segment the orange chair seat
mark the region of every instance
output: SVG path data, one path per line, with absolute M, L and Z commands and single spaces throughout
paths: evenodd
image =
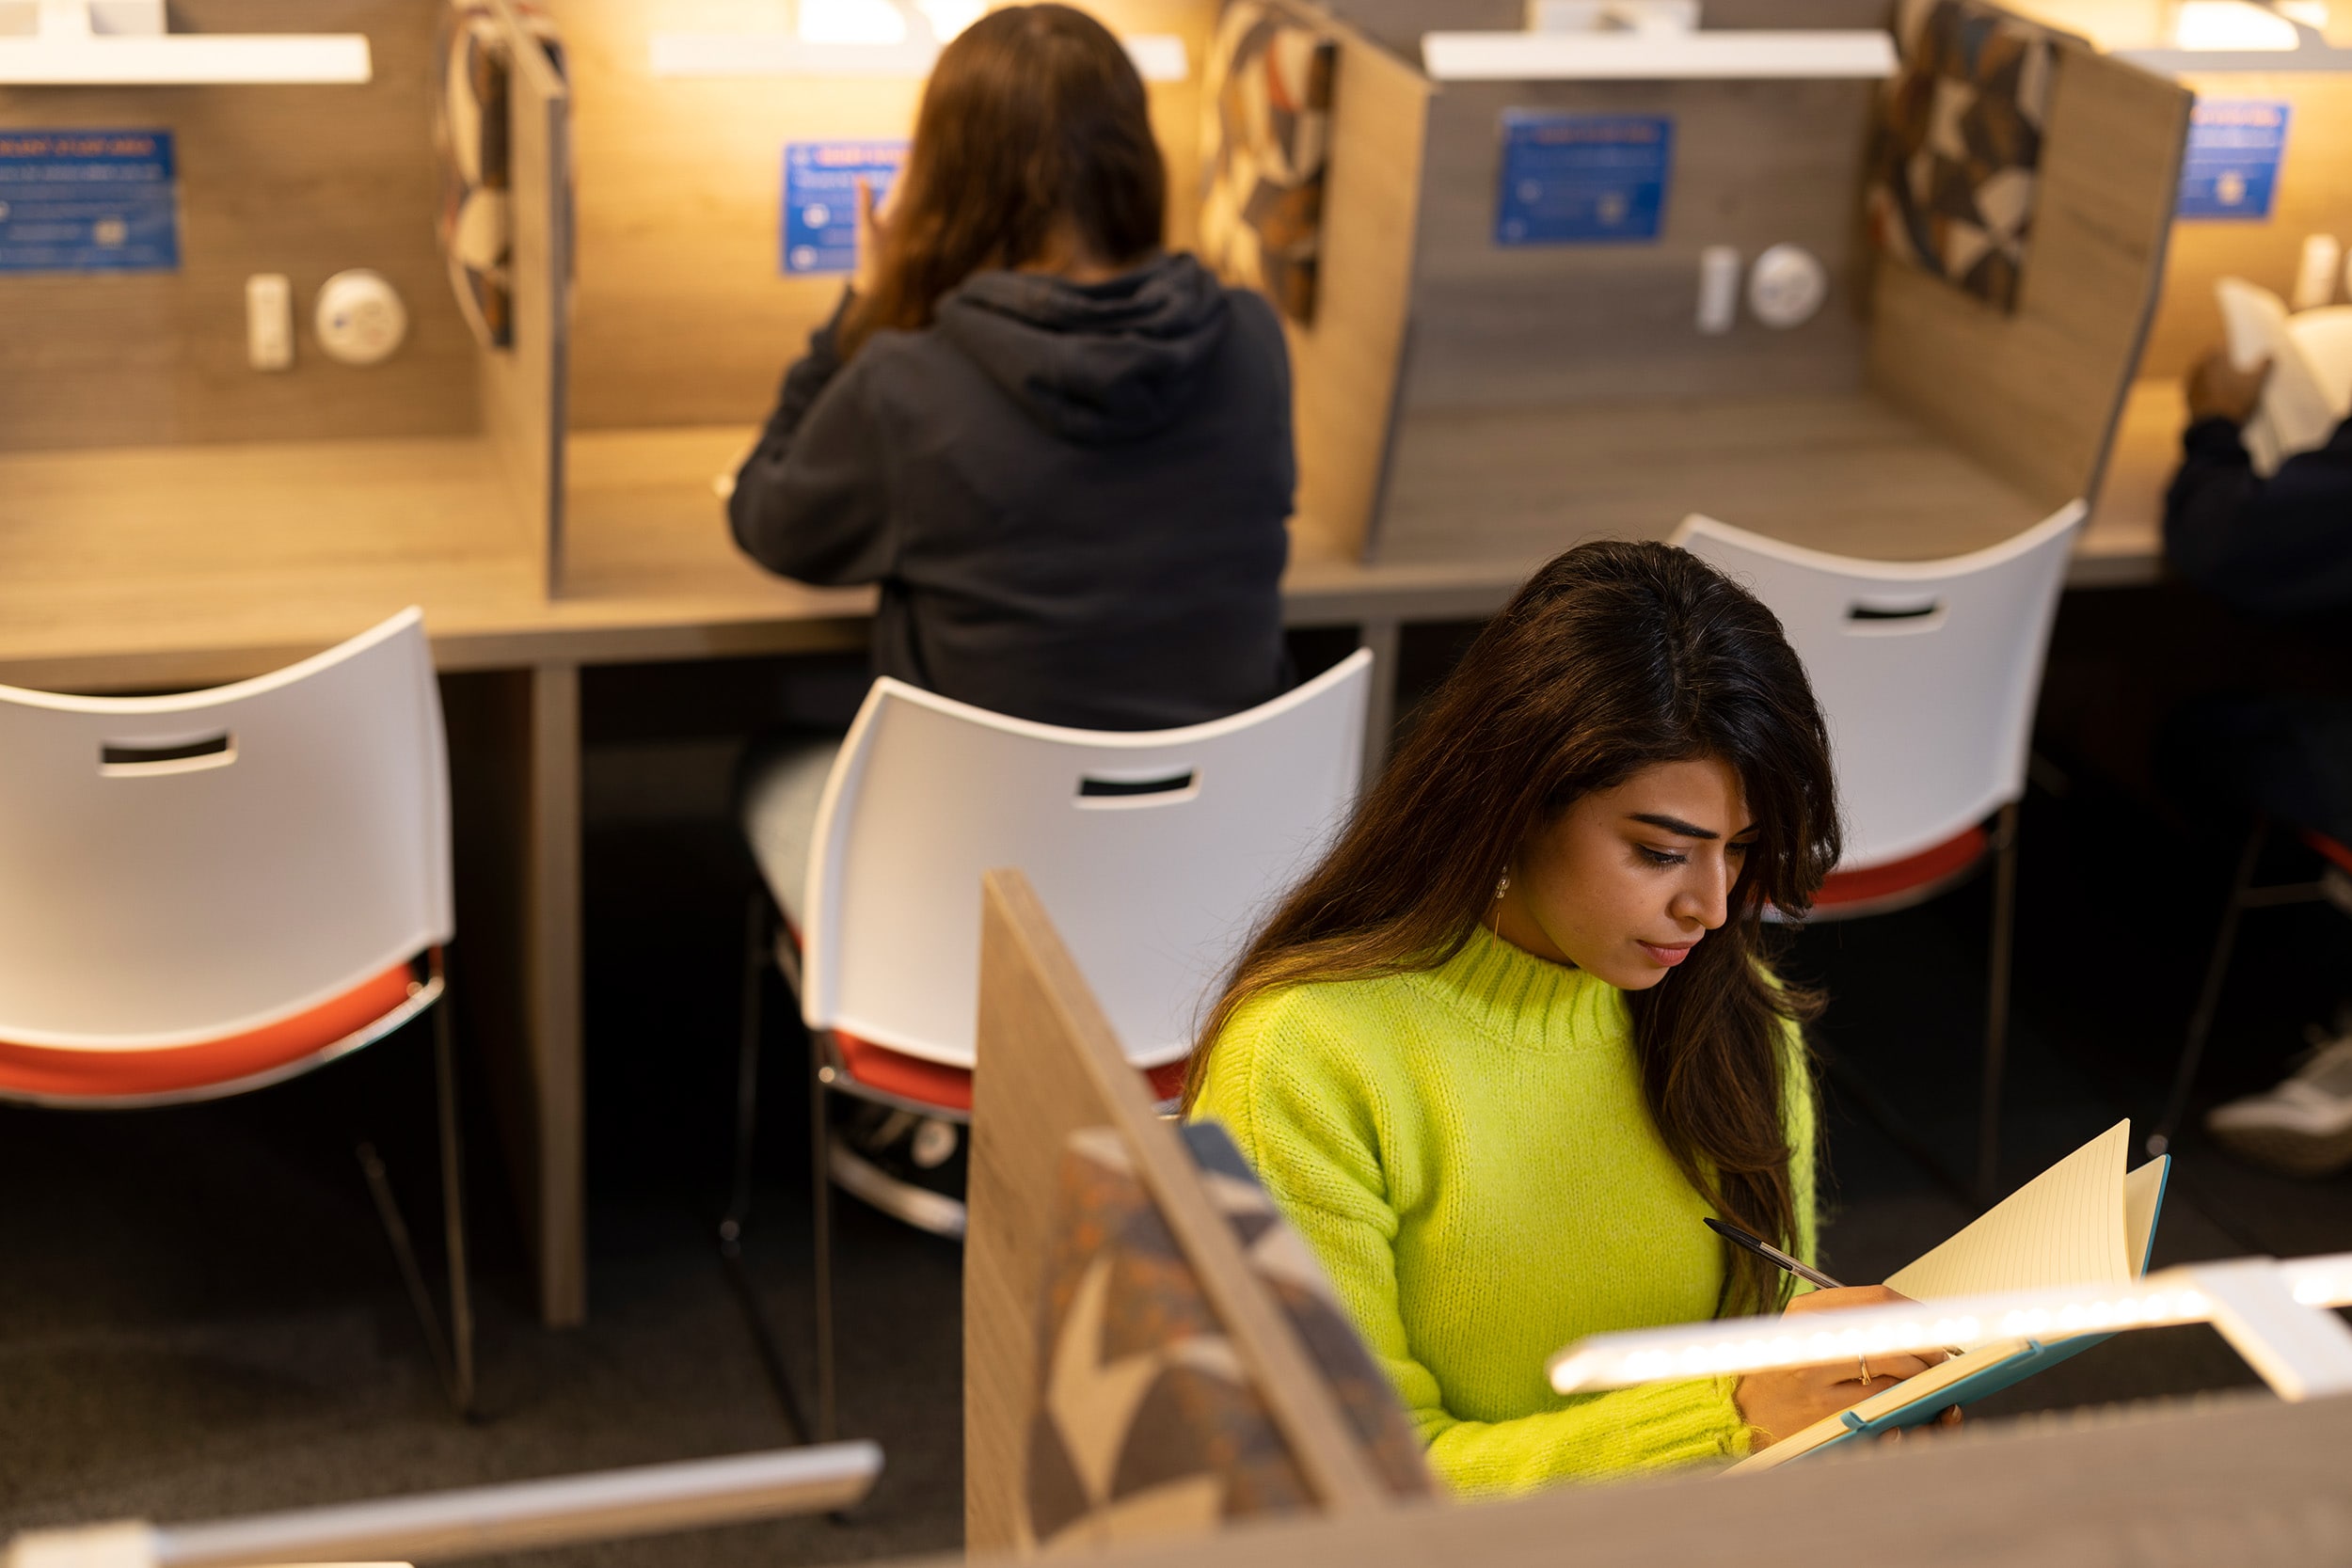
M 407 1002 L 416 981 L 405 960 L 321 1005 L 262 1027 L 210 1040 L 153 1050 L 89 1050 L 30 1045 L 0 1040 L 0 1097 L 11 1093 L 95 1102 L 201 1089 L 230 1084 L 298 1062 L 364 1030 Z
M 1827 910 L 1895 896 L 1950 878 L 1971 866 L 1988 851 L 1992 840 L 1981 825 L 1972 825 L 1955 837 L 1905 859 L 1830 874 L 1813 902 L 1816 910 Z
M 875 1044 L 841 1031 L 833 1032 L 843 1069 L 860 1085 L 899 1098 L 969 1116 L 972 1104 L 972 1072 L 968 1069 L 922 1059 Z M 1172 1100 L 1182 1093 L 1185 1062 L 1183 1058 L 1147 1070 L 1145 1075 L 1157 1101 Z
M 2347 873 L 2352 873 L 2352 847 L 2318 832 L 2306 830 L 2300 835 L 2307 846 Z

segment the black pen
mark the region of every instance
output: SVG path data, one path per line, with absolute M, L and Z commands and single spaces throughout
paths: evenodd
M 1716 1233 L 1820 1289 L 1846 1289 L 1839 1281 L 1740 1227 L 1708 1216 L 1703 1222 Z M 1946 1346 L 1943 1353 L 1949 1358 L 1967 1354 L 1963 1347 Z
M 1703 1220 L 1708 1227 L 1725 1239 L 1761 1257 L 1784 1270 L 1821 1289 L 1845 1289 L 1839 1281 L 1741 1228 L 1712 1217 Z

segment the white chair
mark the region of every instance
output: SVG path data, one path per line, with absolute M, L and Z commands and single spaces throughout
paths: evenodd
M 2019 803 L 2024 792 L 2031 729 L 2045 653 L 2071 548 L 2087 509 L 2077 500 L 2003 544 L 1965 556 L 1932 562 L 1867 562 L 1796 546 L 1699 515 L 1687 517 L 1673 540 L 1752 590 L 1777 615 L 1805 667 L 1830 728 L 1845 832 L 1845 856 L 1816 901 L 1812 920 L 1855 918 L 1916 905 L 1960 882 L 1991 858 L 1997 866 L 1975 1193 L 1988 1200 L 1997 1180 L 2000 1089 L 2005 1062 Z
M 0 689 L 0 1100 L 62 1109 L 111 1109 L 182 1103 L 247 1092 L 303 1073 L 367 1045 L 434 1007 L 446 1226 L 451 1263 L 451 1344 L 427 1314 L 427 1335 L 460 1409 L 470 1403 L 472 1371 L 452 1055 L 440 949 L 453 935 L 449 788 L 441 710 L 421 612 L 412 608 L 338 647 L 272 674 L 210 690 L 133 699 Z M 421 1307 L 426 1299 L 372 1148 L 360 1158 Z
M 1343 826 L 1360 786 L 1372 653 L 1360 650 L 1324 674 L 1259 707 L 1216 721 L 1162 732 L 1091 732 L 1009 719 L 886 678 L 875 682 L 839 752 L 819 805 L 798 943 L 780 928 L 772 944 L 755 930 L 750 950 L 773 956 L 796 988 L 816 1051 L 815 1149 L 818 1437 L 833 1433 L 829 1188 L 834 1182 L 923 1228 L 961 1236 L 962 1204 L 894 1182 L 828 1136 L 824 1096 L 834 1090 L 949 1122 L 968 1119 L 976 1037 L 981 874 L 1005 867 L 1025 872 L 1088 975 L 1131 1058 L 1165 1101 L 1178 1093 L 1194 1030 L 1256 925 Z M 738 1243 L 755 1104 L 756 986 L 747 987 L 735 1210 L 721 1237 L 730 1250 Z

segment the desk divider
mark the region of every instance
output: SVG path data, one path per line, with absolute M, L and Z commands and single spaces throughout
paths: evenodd
M 571 101 L 565 79 L 541 40 L 522 23 L 510 0 L 487 0 L 509 50 L 509 163 L 514 329 L 511 348 L 479 355 L 482 416 L 533 542 L 544 560 L 548 593 L 558 594 L 563 580 L 565 420 L 572 244 Z
M 1256 1277 L 1172 1128 L 1158 1117 L 1140 1073 L 1128 1064 L 1112 1030 L 1025 876 L 999 870 L 984 878 L 978 1033 L 969 1177 L 964 1298 L 966 1549 L 974 1553 L 1019 1546 L 1031 1411 L 1037 1386 L 1039 1319 L 1057 1215 L 1057 1175 L 1070 1133 L 1106 1123 L 1116 1131 L 1313 1494 L 1328 1515 L 1385 1511 L 1388 1494 L 1326 1382 L 1263 1284 Z
M 2039 193 L 2016 310 L 2008 315 L 1891 257 L 1876 260 L 1869 372 L 1874 388 L 2001 478 L 2051 510 L 2094 492 L 2161 290 L 2191 97 L 2174 84 L 2069 39 L 2061 47 L 2040 171 Z

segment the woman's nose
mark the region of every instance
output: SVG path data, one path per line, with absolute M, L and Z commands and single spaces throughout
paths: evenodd
M 1726 922 L 1729 890 L 1733 879 L 1728 864 L 1692 862 L 1693 876 L 1686 879 L 1670 911 L 1677 920 L 1693 920 L 1708 930 L 1720 928 Z

